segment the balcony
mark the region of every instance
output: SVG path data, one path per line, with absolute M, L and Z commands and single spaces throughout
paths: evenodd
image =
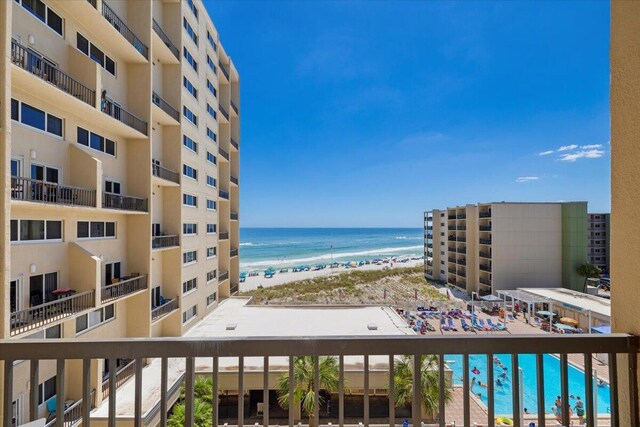
M 101 302 L 105 303 L 125 297 L 143 290 L 147 288 L 147 275 L 142 276 L 138 276 L 126 278 L 115 279 L 120 281 L 114 284 L 102 287 L 101 292 Z
M 231 108 L 235 113 L 237 116 L 239 113 L 239 109 L 237 105 L 231 100 L 230 103 Z
M 466 271 L 461 269 L 458 269 L 456 272 L 457 275 L 461 277 L 466 277 Z
M 173 107 L 155 92 L 152 92 L 152 103 L 158 107 L 172 119 L 176 122 L 180 123 L 180 113 Z M 165 120 L 161 120 L 160 123 L 163 124 L 170 124 Z
M 462 248 L 458 248 L 454 251 L 461 254 L 466 254 L 466 247 Z
M 427 226 L 426 229 L 429 230 L 433 230 L 433 226 Z
M 486 278 L 480 277 L 479 280 L 480 283 L 485 285 L 490 286 L 492 285 L 492 281 L 491 280 Z
M 94 290 L 90 290 L 85 292 L 75 294 L 18 311 L 10 314 L 10 335 L 13 336 L 32 331 L 43 326 L 49 325 L 78 314 L 95 306 Z
M 156 250 L 159 249 L 165 249 L 169 248 L 178 247 L 180 244 L 179 235 L 162 235 L 158 236 L 152 236 L 152 249 Z
M 452 263 L 456 263 L 456 258 L 454 257 L 448 257 L 448 261 Z
M 119 388 L 122 385 L 135 375 L 135 360 L 132 360 L 127 363 L 117 368 L 114 377 L 114 381 L 115 389 Z M 101 388 L 102 396 L 103 400 L 108 398 L 110 394 L 110 390 L 109 377 L 102 382 Z
M 239 143 L 232 138 L 230 138 L 230 142 L 233 147 L 237 150 L 239 150 Z
M 448 219 L 450 220 L 454 220 L 456 219 L 456 215 L 448 215 Z
M 480 231 L 486 231 L 488 232 L 492 230 L 492 229 L 491 225 L 480 225 L 479 228 Z
M 232 295 L 236 295 L 239 291 L 239 284 L 231 284 L 230 287 L 230 294 Z
M 223 271 L 225 272 L 221 272 L 218 277 L 218 282 L 220 283 L 225 281 L 229 279 L 229 275 L 228 271 Z
M 222 72 L 227 81 L 230 81 L 230 77 L 229 73 L 226 68 L 222 63 L 223 62 L 219 62 L 219 68 Z
M 235 212 L 231 212 L 230 215 L 230 220 L 235 221 L 237 221 L 239 218 L 239 214 Z
M 479 269 L 483 271 L 489 272 L 493 271 L 491 269 L 491 265 L 485 264 L 480 264 L 479 267 Z
M 449 235 L 448 237 L 448 241 L 456 241 L 456 236 L 454 235 Z
M 148 135 L 148 124 L 144 121 L 133 114 L 129 112 L 117 103 L 107 97 L 104 97 L 101 108 L 102 112 L 128 126 L 146 136 Z
M 221 190 L 219 190 L 219 197 L 222 199 L 229 200 L 229 192 Z
M 449 269 L 448 267 L 448 272 L 454 274 L 456 273 L 456 269 L 452 267 L 450 267 Z
M 142 212 L 147 212 L 147 199 L 105 192 L 104 191 L 103 196 L 102 207 L 106 209 L 112 209 Z
M 11 176 L 11 196 L 12 200 L 71 206 L 96 207 L 96 190 L 82 188 L 62 185 L 23 177 Z
M 466 265 L 466 259 L 464 258 L 458 258 L 456 261 L 457 264 L 460 265 Z
M 221 157 L 225 159 L 227 161 L 229 161 L 229 153 L 221 148 L 219 147 L 218 151 Z
M 155 32 L 163 43 L 168 48 L 179 62 L 180 56 L 180 51 L 162 29 L 159 23 L 154 19 L 152 24 L 154 32 Z
M 235 185 L 239 185 L 239 181 L 238 178 L 232 175 L 230 177 L 230 182 Z
M 106 3 L 105 1 L 102 1 L 102 14 L 107 21 L 142 55 L 146 59 L 148 59 L 148 48 L 116 14 Z
M 466 219 L 466 214 L 458 214 L 457 216 L 456 214 L 456 219 Z
M 487 210 L 489 211 L 483 211 L 479 212 L 479 218 L 490 218 L 491 216 L 491 210 Z
M 370 400 L 371 387 L 369 380 L 374 371 L 393 371 L 397 356 L 412 355 L 409 364 L 418 366 L 422 355 L 435 355 L 435 378 L 441 390 L 447 387 L 446 357 L 459 354 L 462 369 L 460 393 L 454 394 L 454 403 L 460 407 L 460 418 L 456 425 L 474 425 L 471 394 L 470 355 L 475 354 L 488 355 L 499 354 L 513 365 L 523 367 L 525 355 L 531 354 L 532 369 L 527 374 L 536 377 L 534 392 L 538 407 L 528 407 L 534 418 L 523 420 L 524 403 L 519 392 L 525 388 L 516 369 L 509 369 L 508 380 L 512 387 L 509 410 L 512 425 L 521 426 L 533 421 L 538 425 L 552 425 L 545 418 L 545 398 L 549 398 L 548 385 L 559 383 L 561 401 L 570 402 L 569 374 L 573 368 L 569 361 L 569 354 L 584 354 L 584 370 L 590 374 L 584 377 L 584 406 L 587 425 L 595 426 L 595 380 L 591 373 L 594 367 L 593 355 L 604 352 L 616 363 L 609 366 L 610 425 L 620 425 L 619 419 L 630 418 L 630 425 L 638 425 L 635 405 L 630 405 L 628 413 L 623 413 L 617 395 L 627 395 L 632 402 L 637 402 L 636 389 L 627 385 L 637 383 L 636 359 L 638 352 L 638 338 L 626 334 L 594 335 L 534 335 L 480 335 L 434 335 L 427 340 L 422 336 L 356 336 L 344 337 L 310 336 L 301 341 L 298 337 L 273 338 L 255 337 L 242 338 L 150 338 L 110 340 L 5 340 L 0 343 L 0 361 L 32 360 L 32 373 L 37 373 L 42 360 L 58 360 L 58 384 L 63 384 L 65 362 L 82 358 L 85 368 L 77 379 L 77 393 L 91 400 L 91 359 L 115 360 L 124 356 L 134 360 L 159 359 L 157 370 L 158 382 L 168 386 L 158 387 L 159 425 L 165 425 L 172 391 L 177 391 L 182 383 L 186 391 L 185 418 L 193 421 L 195 400 L 193 391 L 198 372 L 203 374 L 195 360 L 212 360 L 207 375 L 213 378 L 214 414 L 219 415 L 219 388 L 228 369 L 218 364 L 219 359 L 228 358 L 241 361 L 233 367 L 233 375 L 241 380 L 235 386 L 244 387 L 251 370 L 245 370 L 244 360 L 254 356 L 271 362 L 282 357 L 283 372 L 295 370 L 296 356 L 311 356 L 317 365 L 320 356 L 334 355 L 338 375 L 343 378 L 345 370 L 345 358 L 353 356 L 365 361 L 349 378 L 359 378 L 364 400 L 363 425 L 369 425 L 375 405 Z M 144 425 L 143 399 L 149 396 L 143 390 L 143 378 L 149 373 L 134 362 L 117 371 L 112 371 L 103 389 L 103 395 L 115 404 L 117 387 L 132 378 L 135 384 L 125 419 L 137 425 Z M 14 397 L 12 383 L 18 368 L 12 363 L 4 363 L 3 424 L 11 425 L 11 407 Z M 443 392 L 435 396 L 441 426 L 452 417 Z M 169 384 L 170 358 L 179 358 L 184 374 L 176 382 L 178 389 Z M 545 357 L 548 353 L 557 355 L 558 376 L 545 375 Z M 254 422 L 245 419 L 245 401 L 240 399 L 233 425 L 246 425 Z M 490 425 L 495 424 L 495 398 L 488 400 L 483 426 L 490 417 Z M 408 399 L 414 408 L 421 405 L 421 387 L 412 387 Z M 396 417 L 395 406 L 390 404 L 388 414 L 375 424 L 394 424 Z M 335 405 L 335 426 L 344 423 L 346 405 Z M 421 411 L 413 410 L 407 424 L 420 427 L 424 421 Z M 119 425 L 121 415 L 114 410 L 107 413 L 104 424 Z M 260 378 L 259 392 L 266 397 L 274 386 Z M 489 379 L 484 395 L 499 396 L 494 381 Z M 560 415 L 563 425 L 570 425 L 569 405 L 565 405 Z M 371 356 L 387 355 L 389 363 L 372 365 Z M 347 391 L 340 381 L 336 401 L 344 402 Z M 261 425 L 275 424 L 266 409 L 262 414 Z M 63 387 L 57 400 L 60 412 L 64 411 L 65 391 Z M 389 385 L 381 385 L 388 390 L 394 390 L 394 375 L 384 375 Z M 311 422 L 321 426 L 320 411 L 312 411 Z M 89 425 L 91 413 L 86 409 L 82 414 L 82 425 Z M 318 397 L 321 392 L 319 381 L 310 391 Z M 25 404 L 37 409 L 37 398 L 30 402 L 27 395 Z M 294 393 L 289 393 L 288 407 L 294 407 Z M 291 410 L 288 425 L 297 425 Z M 419 380 L 420 369 L 415 369 L 414 383 Z M 293 389 L 295 380 L 288 383 Z M 496 368 L 489 369 L 492 375 Z
M 492 244 L 492 240 L 491 239 L 481 238 L 479 240 L 480 245 L 481 244 L 486 245 L 490 245 Z
M 151 318 L 152 316 L 152 323 L 179 309 L 179 303 L 177 298 L 173 298 L 173 299 L 166 301 L 164 304 L 152 309 Z
M 164 167 L 159 165 L 155 163 L 152 163 L 152 170 L 153 176 L 178 184 L 180 183 L 180 174 L 177 172 Z
M 230 252 L 230 257 L 234 257 L 238 256 L 238 252 L 239 253 L 237 248 L 233 249 L 231 249 Z
M 219 103 L 219 110 L 223 117 L 228 121 L 229 119 L 229 114 Z
M 456 226 L 455 225 L 451 225 L 446 228 L 450 231 L 454 231 L 456 230 Z
M 63 425 L 65 427 L 70 427 L 80 425 L 82 418 L 83 402 L 82 398 L 74 402 L 68 407 L 64 408 Z M 89 402 L 90 402 L 90 409 L 95 409 L 95 389 L 91 390 Z M 55 417 L 45 424 L 45 427 L 57 427 L 57 421 Z
M 456 230 L 463 231 L 467 230 L 466 229 L 466 226 L 464 225 L 458 225 L 456 228 Z
M 227 232 L 220 232 L 219 235 L 219 240 L 228 240 L 229 238 L 229 233 Z
M 479 256 L 483 258 L 487 258 L 489 259 L 491 258 L 491 254 L 490 252 L 480 251 L 479 252 Z
M 460 237 L 460 236 L 456 238 L 456 241 L 459 242 L 466 242 L 466 237 Z
M 96 106 L 96 96 L 95 91 L 86 86 L 51 64 L 33 53 L 12 39 L 11 44 L 11 60 L 13 64 L 40 78 L 66 93 L 84 102 L 92 107 Z
M 455 247 L 451 247 L 451 246 L 447 248 L 449 252 L 456 252 L 456 248 Z

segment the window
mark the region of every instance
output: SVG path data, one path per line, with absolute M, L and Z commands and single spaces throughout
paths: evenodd
M 96 327 L 110 320 L 115 318 L 115 304 L 111 304 L 76 318 L 76 334 Z
M 217 164 L 217 160 L 215 155 L 213 153 L 209 152 L 207 152 L 207 161 L 208 161 L 213 164 Z
M 197 278 L 194 278 L 187 281 L 183 282 L 183 294 L 184 294 L 197 288 Z
M 104 191 L 108 193 L 115 194 L 121 194 L 121 184 L 118 182 L 110 180 L 105 180 Z
M 207 78 L 207 87 L 210 92 L 215 96 L 217 97 L 217 91 L 213 84 Z
M 183 164 L 183 174 L 184 176 L 192 179 L 197 180 L 198 174 L 197 170 L 190 166 L 185 164 Z
M 212 258 L 216 256 L 217 254 L 217 248 L 215 247 L 211 247 L 207 248 L 207 258 Z
M 39 385 L 39 389 L 38 404 L 41 405 L 49 400 L 55 396 L 56 392 L 56 377 L 55 375 L 50 378 Z
M 197 35 L 187 20 L 186 17 L 183 17 L 183 26 L 186 32 L 195 44 L 198 45 L 198 37 Z
M 198 65 L 194 58 L 187 49 L 185 46 L 183 49 L 183 56 L 196 72 L 198 71 Z
M 198 146 L 197 142 L 185 135 L 183 135 L 183 145 L 190 150 L 196 153 L 198 152 Z
M 198 92 L 194 85 L 185 77 L 183 77 L 183 85 L 192 96 L 197 99 L 198 97 Z
M 187 4 L 189 8 L 197 19 L 198 19 L 198 10 L 195 5 L 193 0 L 187 0 Z
M 183 234 L 186 235 L 196 235 L 197 233 L 197 224 L 195 223 L 184 223 L 183 226 Z
M 116 68 L 115 61 L 108 56 L 100 49 L 79 33 L 77 33 L 77 49 L 93 60 L 99 64 L 112 75 L 116 76 Z
M 59 137 L 62 137 L 63 133 L 63 123 L 62 119 L 18 100 L 12 98 L 11 103 L 11 117 L 12 119 L 30 127 L 46 132 Z
M 183 205 L 187 206 L 196 207 L 197 207 L 197 203 L 198 197 L 193 195 L 188 194 L 184 193 L 186 194 L 183 194 Z
M 61 17 L 40 0 L 15 0 L 27 10 L 61 36 L 63 36 L 63 21 Z
M 207 31 L 207 38 L 209 43 L 214 50 L 215 51 L 217 52 L 217 46 L 210 31 Z
M 188 264 L 197 262 L 197 251 L 193 250 L 195 251 L 190 251 L 183 253 L 183 264 Z
M 62 325 L 55 325 L 57 326 L 50 327 L 35 333 L 27 336 L 26 339 L 57 339 L 62 338 L 61 332 L 62 328 Z
M 207 56 L 207 63 L 209 67 L 214 73 L 216 72 L 216 68 L 212 59 L 208 54 Z
M 215 303 L 216 301 L 216 294 L 215 292 L 208 296 L 207 297 L 207 306 L 209 306 Z
M 38 220 L 23 220 L 11 219 L 11 242 L 40 241 L 62 241 L 62 221 Z
M 215 279 L 217 275 L 217 271 L 215 270 L 207 272 L 207 283 L 211 282 L 211 281 L 215 280 Z
M 77 142 L 82 145 L 86 146 L 95 150 L 100 151 L 115 157 L 116 153 L 116 142 L 100 135 L 94 133 L 82 128 L 78 127 L 77 130 Z
M 198 126 L 198 117 L 189 109 L 185 106 L 183 106 L 183 113 L 185 117 L 186 118 L 196 126 Z
M 216 201 L 208 199 L 207 200 L 207 210 L 216 210 Z
M 208 234 L 212 234 L 217 232 L 217 225 L 212 223 L 207 223 L 207 232 Z
M 207 175 L 207 185 L 211 187 L 216 187 L 216 179 L 214 177 Z
M 183 324 L 186 323 L 192 319 L 197 316 L 197 305 L 195 305 L 183 312 Z
M 77 238 L 115 238 L 117 233 L 115 231 L 116 227 L 115 222 L 103 222 L 101 221 L 97 222 L 81 221 L 77 221 Z
M 207 104 L 207 112 L 212 118 L 217 119 L 217 113 L 215 109 L 209 104 Z
M 207 127 L 207 135 L 212 141 L 217 142 L 217 135 L 211 129 Z

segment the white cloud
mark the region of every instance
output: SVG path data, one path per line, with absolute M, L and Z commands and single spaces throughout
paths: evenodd
M 539 177 L 537 176 L 521 176 L 523 177 L 518 177 L 515 182 L 520 183 L 524 183 L 531 182 L 539 180 Z
M 603 145 L 601 144 L 593 144 L 589 145 L 584 145 L 580 146 L 581 151 L 582 150 L 586 150 L 599 149 L 603 147 Z
M 560 156 L 560 160 L 563 161 L 574 162 L 579 159 L 584 158 L 599 158 L 603 156 L 605 152 L 602 150 L 593 149 L 589 150 L 582 150 L 571 153 L 564 154 Z
M 539 153 L 539 156 L 544 156 L 549 155 L 554 153 L 554 150 L 547 150 L 549 151 L 544 151 Z
M 570 144 L 572 145 L 561 146 L 557 151 L 559 152 L 575 150 L 577 147 L 578 149 L 578 145 L 574 144 Z

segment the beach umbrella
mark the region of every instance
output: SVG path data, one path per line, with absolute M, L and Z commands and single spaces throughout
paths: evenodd
M 573 327 L 577 327 L 579 323 L 576 319 L 565 317 L 563 317 L 559 319 L 559 322 L 566 325 L 569 325 Z

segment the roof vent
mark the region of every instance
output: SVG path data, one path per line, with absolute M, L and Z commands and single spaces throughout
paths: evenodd
M 235 330 L 237 326 L 237 324 L 235 323 L 230 323 L 226 325 L 226 330 Z
M 378 328 L 377 324 L 373 323 L 369 323 L 367 326 L 368 330 L 378 330 Z

